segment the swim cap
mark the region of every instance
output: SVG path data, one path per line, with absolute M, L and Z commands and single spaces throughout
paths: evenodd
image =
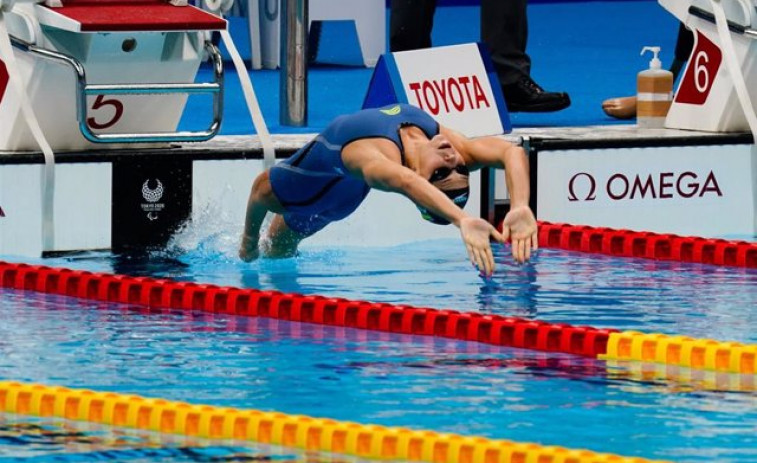
M 462 209 L 467 203 L 469 195 L 469 187 L 464 188 L 449 190 L 440 190 L 448 197 L 459 207 Z M 427 209 L 421 206 L 417 206 L 423 218 L 424 219 L 432 223 L 440 225 L 447 225 L 451 223 L 449 221 L 433 213 Z

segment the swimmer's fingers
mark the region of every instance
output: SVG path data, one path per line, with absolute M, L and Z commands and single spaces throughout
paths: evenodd
M 485 276 L 490 276 L 492 272 L 493 258 L 490 260 L 485 251 L 480 248 L 476 248 L 474 251 L 476 255 L 476 259 L 479 271 Z
M 469 260 L 473 266 L 474 265 L 476 268 L 480 268 L 476 260 L 476 256 L 474 250 L 474 249 L 471 244 L 466 244 L 466 249 L 468 254 Z
M 524 262 L 525 262 L 529 261 L 531 257 L 532 245 L 532 241 L 531 237 L 527 237 L 527 238 L 523 240 L 524 244 L 523 246 L 524 248 Z
M 520 239 L 522 251 L 519 251 L 519 255 L 522 256 L 522 260 L 518 261 L 522 263 L 531 260 L 532 253 L 538 249 L 538 232 L 531 233 L 532 234 L 521 240 Z
M 487 245 L 484 251 L 487 263 L 487 267 L 486 276 L 490 276 L 494 273 L 495 263 L 493 254 L 491 246 Z
M 501 234 L 496 228 L 492 227 L 490 231 L 490 234 L 493 239 L 500 243 L 504 244 L 507 240 L 507 239 L 502 232 Z
M 502 243 L 506 243 L 510 237 L 510 230 L 506 223 L 505 225 L 503 222 L 501 233 L 497 232 L 501 238 L 500 242 Z
M 486 251 L 473 246 L 472 244 L 467 246 L 470 260 L 478 270 L 481 273 L 486 276 L 490 276 L 492 274 L 494 262 L 490 247 L 488 250 L 488 256 Z
M 476 256 L 477 264 L 479 271 L 482 275 L 487 277 L 492 275 L 494 263 L 493 256 L 489 247 L 485 249 L 478 248 L 474 250 Z
M 525 259 L 525 240 L 519 239 L 513 239 L 511 245 L 511 252 L 513 257 L 515 261 L 519 263 L 523 263 Z

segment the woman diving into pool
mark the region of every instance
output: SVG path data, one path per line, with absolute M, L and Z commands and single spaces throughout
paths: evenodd
M 530 192 L 527 159 L 522 148 L 497 137 L 469 138 L 437 123 L 430 115 L 415 107 L 401 104 L 383 108 L 364 110 L 336 118 L 322 133 L 292 156 L 260 174 L 253 183 L 248 205 L 239 256 L 247 262 L 256 259 L 261 251 L 268 257 L 286 257 L 294 255 L 300 241 L 324 228 L 328 223 L 344 219 L 357 209 L 372 188 L 403 194 L 416 204 L 423 218 L 437 224 L 453 224 L 459 228 L 470 259 L 486 276 L 495 270 L 490 238 L 502 243 L 511 240 L 513 257 L 519 262 L 526 262 L 538 245 L 536 220 L 528 205 Z M 469 191 L 468 172 L 483 167 L 504 167 L 512 207 L 504 219 L 501 233 L 485 220 L 468 215 L 462 208 L 467 202 Z M 276 214 L 267 231 L 267 239 L 259 246 L 260 230 L 267 211 Z

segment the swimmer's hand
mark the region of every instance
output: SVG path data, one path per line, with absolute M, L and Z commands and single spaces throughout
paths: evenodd
M 505 239 L 493 226 L 483 219 L 470 217 L 466 217 L 460 221 L 460 230 L 462 238 L 467 250 L 470 261 L 475 265 L 484 276 L 488 277 L 492 275 L 494 271 L 495 264 L 490 242 L 490 238 L 503 243 Z
M 258 242 L 259 238 L 253 237 L 243 233 L 239 251 L 239 255 L 240 259 L 246 262 L 250 262 L 255 260 L 259 257 L 260 251 L 259 253 Z
M 513 257 L 518 263 L 523 263 L 529 260 L 532 252 L 538 249 L 538 233 L 536 220 L 531 210 L 528 206 L 522 206 L 511 209 L 505 217 L 502 224 L 502 234 L 505 240 L 510 240 L 512 245 L 511 249 Z

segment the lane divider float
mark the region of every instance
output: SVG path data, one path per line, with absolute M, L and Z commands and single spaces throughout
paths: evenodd
M 41 292 L 106 302 L 257 317 L 403 334 L 441 337 L 501 346 L 570 354 L 591 358 L 653 362 L 728 373 L 757 375 L 757 345 L 692 338 L 654 333 L 649 334 L 548 322 L 495 315 L 361 301 L 312 295 L 291 294 L 149 278 L 107 274 L 0 261 L 0 287 Z
M 596 227 L 539 222 L 539 246 L 546 248 L 554 248 L 587 253 L 595 253 L 621 257 L 641 258 L 750 268 L 757 268 L 757 243 L 742 241 L 734 241 L 696 237 L 686 237 L 669 234 L 663 234 Z
M 617 330 L 559 324 L 513 317 L 360 301 L 311 295 L 289 294 L 276 291 L 266 291 L 139 277 L 98 273 L 24 264 L 0 262 L 0 287 L 41 292 L 87 299 L 160 308 L 168 308 L 278 319 L 282 320 L 405 334 L 443 337 L 503 346 L 551 352 L 559 352 L 595 358 L 606 351 L 609 335 Z
M 598 359 L 623 360 L 657 363 L 711 371 L 752 375 L 757 374 L 757 345 L 750 345 L 734 342 L 723 342 L 707 339 L 699 339 L 682 336 L 673 336 L 656 333 L 649 334 L 632 331 L 612 333 L 609 338 L 606 353 L 598 355 Z
M 371 425 L 298 415 L 192 404 L 132 395 L 48 386 L 39 384 L 0 381 L 0 411 L 17 414 L 60 418 L 165 433 L 216 439 L 235 439 L 374 459 L 418 461 L 433 463 L 505 463 L 528 462 L 553 463 L 647 463 L 647 459 L 537 444 L 395 427 Z

